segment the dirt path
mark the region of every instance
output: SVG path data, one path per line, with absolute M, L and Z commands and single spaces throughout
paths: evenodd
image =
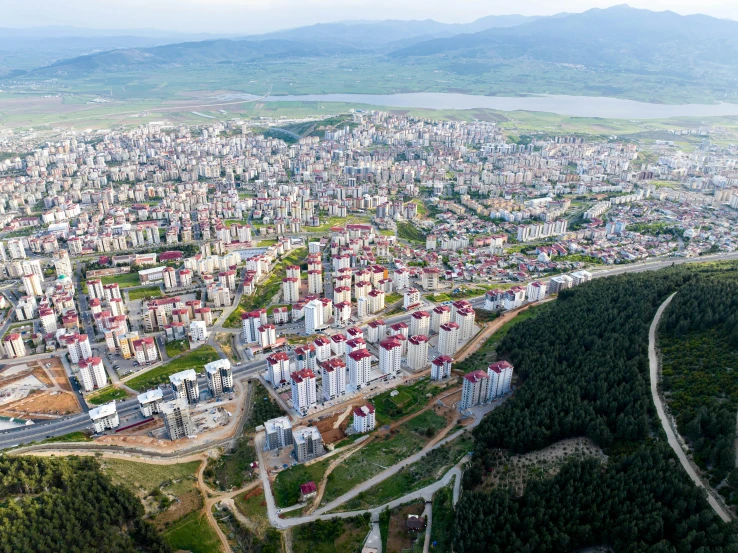
M 660 373 L 660 360 L 656 348 L 656 335 L 661 317 L 673 298 L 675 294 L 671 294 L 662 304 L 657 311 L 651 325 L 649 332 L 649 355 L 650 381 L 652 396 L 657 412 L 669 444 L 677 456 L 684 469 L 696 486 L 704 489 L 707 493 L 707 498 L 710 505 L 724 522 L 730 522 L 732 516 L 716 497 L 714 491 L 702 481 L 698 473 L 698 469 L 693 465 L 681 446 L 677 433 L 668 416 L 658 389 Z

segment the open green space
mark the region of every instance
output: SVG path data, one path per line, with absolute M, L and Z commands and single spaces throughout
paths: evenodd
M 376 396 L 372 401 L 375 407 L 377 424 L 383 425 L 415 412 L 426 406 L 430 397 L 439 393 L 442 389 L 432 383 L 428 377 L 419 379 L 411 385 L 402 385 Z M 395 396 L 391 395 L 394 391 L 398 392 Z
M 189 351 L 189 343 L 187 339 L 182 339 L 165 343 L 166 352 L 169 357 L 174 357 L 185 352 Z
M 248 518 L 258 524 L 264 524 L 268 523 L 268 514 L 266 500 L 263 492 L 263 488 L 260 487 L 256 490 L 251 490 L 237 496 L 234 501 L 238 509 Z
M 403 295 L 397 292 L 393 292 L 385 295 L 385 305 L 390 305 L 397 302 L 402 300 L 403 299 Z
M 275 502 L 278 507 L 287 507 L 296 504 L 299 499 L 299 485 L 312 481 L 318 485 L 322 479 L 329 463 L 328 459 L 309 465 L 299 464 L 284 470 L 278 474 L 272 486 Z M 265 463 L 269 464 L 268 459 Z
M 327 503 L 349 491 L 353 488 L 377 474 L 419 451 L 427 441 L 438 430 L 427 430 L 442 428 L 446 422 L 444 418 L 430 410 L 415 418 L 421 421 L 412 420 L 382 437 L 378 437 L 371 443 L 363 447 L 359 453 L 353 455 L 334 468 L 328 478 L 322 503 Z
M 210 525 L 205 514 L 199 511 L 195 511 L 175 522 L 163 533 L 163 537 L 170 546 L 173 551 L 188 551 L 192 553 L 215 553 L 222 552 L 221 543 L 216 532 Z
M 414 242 L 425 243 L 426 238 L 424 233 L 416 227 L 410 222 L 405 221 L 397 222 L 397 235 L 399 238 Z
M 138 391 L 142 392 L 146 390 L 168 382 L 168 377 L 173 374 L 188 369 L 193 369 L 197 372 L 201 372 L 205 364 L 216 360 L 220 358 L 215 349 L 208 345 L 203 345 L 198 348 L 182 355 L 165 364 L 134 377 L 126 382 L 128 386 Z
M 309 227 L 307 226 L 302 229 L 306 232 L 327 232 L 333 227 L 339 226 L 340 227 L 344 227 L 348 224 L 371 224 L 371 217 L 367 216 L 353 215 L 349 214 L 346 218 L 338 217 L 320 218 L 325 221 L 316 227 Z
M 196 488 L 196 473 L 200 465 L 200 461 L 195 461 L 183 463 L 155 464 L 118 459 L 108 458 L 102 461 L 103 471 L 110 476 L 113 482 L 123 485 L 137 492 L 149 492 L 157 488 L 163 488 L 176 494 L 186 492 Z
M 453 496 L 453 489 L 454 481 L 452 480 L 450 484 L 437 492 L 433 498 L 432 510 L 433 516 L 431 530 L 431 543 L 435 543 L 434 552 L 441 553 L 452 553 L 453 523 L 454 519 Z
M 347 519 L 334 519 L 326 521 L 319 520 L 295 527 L 293 531 L 293 553 L 354 553 L 361 550 L 362 545 L 370 528 L 370 516 L 367 512 L 364 516 Z
M 252 438 L 243 435 L 237 442 L 233 450 L 222 454 L 218 459 L 210 461 L 204 472 L 204 477 L 211 488 L 226 491 L 243 487 L 245 483 L 256 476 L 250 465 L 257 460 Z
M 263 424 L 268 420 L 279 417 L 284 415 L 284 413 L 279 405 L 271 396 L 260 382 L 253 380 L 251 382 L 252 388 L 250 394 L 251 406 L 248 419 L 246 423 L 246 428 L 253 429 Z
M 135 286 L 139 286 L 141 283 L 137 272 L 131 272 L 118 275 L 100 277 L 102 284 L 112 284 L 117 283 L 121 289 L 128 288 Z
M 430 451 L 418 461 L 404 468 L 399 472 L 340 506 L 337 510 L 349 511 L 374 508 L 386 504 L 407 494 L 425 487 L 442 478 L 447 471 L 473 449 L 473 440 L 470 435 L 465 434 L 443 446 Z
M 128 292 L 128 296 L 130 301 L 140 300 L 146 298 L 156 298 L 163 297 L 163 294 L 159 286 L 149 286 L 151 287 L 139 288 L 135 289 Z
M 114 400 L 123 399 L 128 397 L 128 393 L 122 389 L 114 386 L 110 386 L 87 396 L 86 399 L 90 404 L 97 405 L 108 403 Z
M 252 295 L 242 295 L 239 304 L 227 318 L 223 326 L 227 328 L 241 328 L 241 314 L 259 308 L 266 307 L 272 299 L 280 290 L 282 280 L 286 275 L 286 268 L 290 265 L 302 265 L 307 256 L 307 247 L 300 247 L 290 252 L 274 265 L 273 269 L 265 281 L 257 285 L 256 290 Z

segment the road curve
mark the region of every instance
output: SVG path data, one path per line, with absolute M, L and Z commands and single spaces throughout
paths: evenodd
M 715 497 L 711 489 L 704 485 L 700 477 L 693 467 L 681 446 L 675 432 L 670 423 L 658 390 L 660 364 L 656 348 L 656 335 L 661 317 L 676 293 L 674 293 L 665 300 L 656 312 L 649 331 L 649 359 L 651 392 L 655 406 L 668 440 L 669 444 L 679 459 L 685 471 L 696 485 L 706 491 L 708 501 L 711 506 L 724 522 L 730 522 L 731 516 Z

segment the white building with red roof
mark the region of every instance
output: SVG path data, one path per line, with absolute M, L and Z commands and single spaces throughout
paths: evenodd
M 294 409 L 299 412 L 305 413 L 311 407 L 315 405 L 317 401 L 316 384 L 316 378 L 314 372 L 309 369 L 302 369 L 291 374 L 292 400 Z
M 375 407 L 369 404 L 368 404 L 363 406 L 358 406 L 353 409 L 353 428 L 356 433 L 363 433 L 368 432 L 374 429 L 376 425 Z
M 509 392 L 511 388 L 511 382 L 514 368 L 508 361 L 500 361 L 490 364 L 487 372 L 489 381 L 487 396 L 488 401 L 505 394 Z
M 464 410 L 477 405 L 485 403 L 487 399 L 489 380 L 488 374 L 481 370 L 477 370 L 464 375 L 463 382 L 462 398 L 459 404 L 459 409 Z

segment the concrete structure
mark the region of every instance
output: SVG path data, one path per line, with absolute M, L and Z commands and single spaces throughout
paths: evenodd
M 415 335 L 417 336 L 412 336 L 407 340 L 408 344 L 407 363 L 408 367 L 413 370 L 421 370 L 428 364 L 428 337 L 425 335 Z
M 526 288 L 526 292 L 527 300 L 530 302 L 542 301 L 546 297 L 547 289 L 548 288 L 546 284 L 541 282 L 536 281 L 528 284 Z
M 451 311 L 449 307 L 445 305 L 439 305 L 434 308 L 431 313 L 431 322 L 430 327 L 431 331 L 435 333 L 439 333 L 440 326 L 447 323 L 451 321 Z
M 347 355 L 346 364 L 348 368 L 349 378 L 349 386 L 353 391 L 358 390 L 368 382 L 370 377 L 372 354 L 366 349 L 356 349 Z
M 383 374 L 398 373 L 401 365 L 401 358 L 402 344 L 397 338 L 393 337 L 381 341 L 379 344 L 379 367 Z
M 265 451 L 273 450 L 289 446 L 293 444 L 292 424 L 288 416 L 284 416 L 268 420 L 264 423 L 265 431 Z
M 319 431 L 316 427 L 308 427 L 293 431 L 294 447 L 295 456 L 298 462 L 304 462 L 315 458 L 324 454 L 324 448 L 321 435 Z
M 420 293 L 416 288 L 411 288 L 406 290 L 403 296 L 403 308 L 407 310 L 407 309 L 411 308 L 420 304 Z
M 323 401 L 329 401 L 341 396 L 346 394 L 346 378 L 347 366 L 342 359 L 337 357 L 329 359 L 320 363 L 320 368 L 322 376 L 322 383 Z
M 272 346 L 276 343 L 276 327 L 270 324 L 266 324 L 258 328 L 258 338 L 259 344 L 264 350 Z
M 10 358 L 16 358 L 26 356 L 26 350 L 20 333 L 10 333 L 3 338 L 3 342 L 7 356 Z
M 160 407 L 163 400 L 163 391 L 159 388 L 155 388 L 137 396 L 141 413 L 145 417 L 150 417 L 154 414 L 158 414 L 160 411 Z
M 465 341 L 472 337 L 474 330 L 475 312 L 471 307 L 469 308 L 456 310 L 455 317 L 455 321 L 459 326 L 459 333 L 458 337 L 459 341 Z
M 191 420 L 188 402 L 183 398 L 160 404 L 160 413 L 166 427 L 167 433 L 172 441 L 185 437 L 190 437 L 195 435 L 195 431 L 194 426 Z
M 140 364 L 149 363 L 156 361 L 158 357 L 157 347 L 153 337 L 143 337 L 143 338 L 132 340 L 131 346 L 132 344 L 133 355 Z
M 225 393 L 229 393 L 233 391 L 233 378 L 231 364 L 228 359 L 219 359 L 209 363 L 204 366 L 207 379 L 208 387 L 212 397 L 219 397 Z
M 514 368 L 508 361 L 499 361 L 489 365 L 487 373 L 489 381 L 487 393 L 487 401 L 490 401 L 497 397 L 509 392 L 511 388 L 511 381 Z
M 96 433 L 101 433 L 109 429 L 113 429 L 119 427 L 119 419 L 116 406 L 116 402 L 112 400 L 112 402 L 99 406 L 89 411 L 89 415 Z
M 290 365 L 289 356 L 284 352 L 277 352 L 267 357 L 267 375 L 268 379 L 272 384 L 274 388 L 277 388 L 286 385 L 290 380 Z
M 308 336 L 316 333 L 324 328 L 324 321 L 323 316 L 324 312 L 323 305 L 317 298 L 309 302 L 305 307 L 304 311 L 305 325 L 305 331 Z
M 409 336 L 423 335 L 427 336 L 430 332 L 431 317 L 429 313 L 421 310 L 412 313 L 410 316 Z
M 191 404 L 197 403 L 199 400 L 199 387 L 196 372 L 192 369 L 188 369 L 183 371 L 170 375 L 169 379 L 176 399 L 182 398 Z

